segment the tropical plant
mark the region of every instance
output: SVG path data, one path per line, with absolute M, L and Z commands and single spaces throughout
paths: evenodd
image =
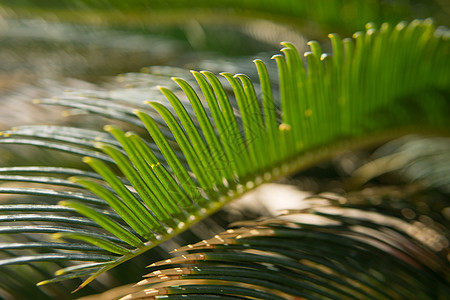
M 10 165 L 0 168 L 0 180 L 13 184 L 0 186 L 0 194 L 21 195 L 2 202 L 0 206 L 1 233 L 0 288 L 18 298 L 34 293 L 43 298 L 62 294 L 60 281 L 81 277 L 86 278 L 76 290 L 85 287 L 100 275 L 180 234 L 219 210 L 225 205 L 264 184 L 292 176 L 318 163 L 332 159 L 345 151 L 377 146 L 406 134 L 447 135 L 450 127 L 448 97 L 450 90 L 450 48 L 448 28 L 436 26 L 430 18 L 408 22 L 367 23 L 365 30 L 343 39 L 334 33 L 328 35 L 331 42 L 331 53 L 324 53 L 316 40 L 308 42 L 309 50 L 302 55 L 291 42 L 282 42 L 281 54 L 273 55 L 274 66 L 265 58 L 254 60 L 255 70 L 252 74 L 213 73 L 151 67 L 144 73 L 129 73 L 120 78 L 130 86 L 112 91 L 75 91 L 58 98 L 39 99 L 37 103 L 67 107 L 70 113 L 87 113 L 107 118 L 111 121 L 103 130 L 55 125 L 25 125 L 1 131 L 0 142 L 5 145 L 29 145 L 72 154 L 67 156 L 52 155 L 69 165 Z M 303 200 L 300 208 L 293 208 L 276 217 L 233 224 L 234 228 L 202 242 L 176 249 L 187 254 L 152 264 L 153 271 L 135 287 L 116 293 L 126 299 L 158 297 L 204 299 L 442 299 L 449 293 L 448 230 L 448 158 L 449 141 L 439 140 L 415 140 L 418 144 L 392 149 L 356 171 L 345 190 L 347 194 L 323 194 Z M 315 1 L 309 6 L 297 1 L 247 1 L 240 11 L 244 17 L 273 10 L 272 18 L 285 15 L 295 27 L 299 17 L 305 15 L 330 26 L 350 8 L 339 1 L 330 1 L 337 9 L 327 9 L 325 1 Z M 393 170 L 407 170 L 422 160 L 427 167 L 441 160 L 443 168 L 433 167 L 410 179 L 427 179 L 431 184 L 409 183 L 401 187 L 360 187 L 364 182 Z M 109 1 L 111 11 L 98 12 L 94 5 L 90 13 L 99 13 L 111 26 L 117 9 L 123 18 L 114 23 L 123 25 L 128 15 L 147 7 L 144 2 Z M 45 11 L 25 1 L 27 6 L 15 8 L 18 13 L 66 14 L 67 5 L 81 2 L 58 2 Z M 197 7 L 216 11 L 238 6 L 236 1 L 200 3 Z M 353 1 L 366 8 L 365 13 L 373 16 L 377 2 Z M 46 290 L 26 284 L 43 276 L 38 285 L 51 284 L 56 290 Z M 180 12 L 161 8 L 163 1 L 153 6 L 158 13 L 175 16 Z M 81 157 L 91 170 L 73 164 L 73 156 Z M 429 149 L 422 145 L 435 145 L 432 152 L 418 151 L 411 159 L 410 149 Z M 69 6 L 72 23 L 83 7 Z M 182 1 L 177 7 L 184 10 L 189 3 Z M 424 205 L 431 208 L 426 212 L 419 209 Z M 172 72 L 180 73 L 169 82 Z M 353 20 L 356 25 L 365 15 Z M 17 1 L 9 6 L 23 5 Z

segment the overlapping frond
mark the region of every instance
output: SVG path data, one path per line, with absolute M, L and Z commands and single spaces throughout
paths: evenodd
M 237 299 L 408 299 L 412 298 L 429 299 L 444 299 L 449 292 L 446 275 L 449 267 L 444 255 L 438 255 L 422 242 L 419 221 L 409 222 L 390 216 L 357 207 L 337 207 L 335 201 L 345 202 L 340 196 L 335 199 L 319 197 L 303 201 L 306 209 L 298 211 L 287 211 L 283 217 L 237 223 L 232 228 L 208 240 L 185 246 L 174 251 L 178 255 L 170 259 L 154 263 L 148 267 L 154 269 L 137 284 L 142 289 L 120 299 L 182 299 L 187 297 L 191 299 Z M 443 233 L 433 232 L 438 236 Z
M 374 159 L 356 170 L 352 176 L 351 184 L 355 185 L 364 183 L 369 180 L 390 172 L 398 172 L 404 180 L 408 181 L 419 182 L 425 186 L 436 188 L 449 195 L 450 189 L 450 181 L 449 172 L 450 165 L 442 162 L 450 161 L 450 139 L 446 137 L 440 137 L 428 138 L 417 136 L 408 136 L 401 139 L 395 140 L 385 145 L 376 151 L 373 155 Z
M 341 39 L 335 34 L 330 34 L 333 50 L 331 54 L 322 53 L 319 44 L 313 41 L 303 59 L 292 44 L 285 42 L 282 53 L 273 57 L 278 68 L 279 95 L 273 93 L 273 74 L 268 74 L 265 62 L 255 60 L 260 80 L 258 86 L 246 75 L 223 73 L 218 77 L 209 72 L 192 72 L 193 80 L 173 79 L 180 89 L 159 88 L 167 101 L 135 102 L 116 96 L 90 95 L 76 98 L 44 100 L 40 102 L 66 106 L 127 123 L 137 128 L 134 132 L 125 132 L 115 125 L 107 125 L 104 132 L 66 127 L 44 126 L 19 127 L 1 133 L 0 143 L 33 145 L 81 155 L 95 173 L 65 168 L 31 167 L 0 169 L 3 180 L 17 183 L 15 187 L 2 187 L 0 191 L 5 194 L 22 194 L 30 196 L 21 203 L 10 203 L 0 206 L 4 223 L 19 220 L 25 223 L 10 223 L 0 228 L 2 233 L 10 235 L 23 234 L 21 247 L 25 249 L 45 248 L 50 250 L 17 257 L 6 251 L 0 266 L 43 261 L 89 261 L 60 269 L 54 278 L 40 284 L 89 275 L 80 288 L 107 270 L 142 253 L 186 229 L 247 191 L 266 182 L 281 178 L 345 149 L 375 143 L 412 131 L 448 132 L 450 127 L 448 99 L 444 96 L 450 85 L 448 31 L 441 29 L 437 30 L 429 19 L 391 26 L 384 23 L 379 29 L 368 23 L 366 32 L 357 32 L 352 39 Z M 32 235 L 49 233 L 55 238 L 65 240 L 67 246 L 59 247 L 46 235 L 37 245 Z M 21 187 L 20 182 L 40 183 L 40 187 Z M 87 243 L 83 253 L 77 252 L 80 242 Z M 73 217 L 75 211 L 84 217 Z

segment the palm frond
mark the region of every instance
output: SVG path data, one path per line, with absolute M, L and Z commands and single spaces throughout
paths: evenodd
M 173 79 L 181 89 L 173 90 L 161 87 L 161 91 L 168 101 L 138 102 L 96 94 L 78 99 L 69 98 L 42 102 L 72 107 L 127 123 L 143 134 L 125 132 L 114 125 L 105 126 L 106 133 L 76 128 L 43 126 L 21 127 L 1 133 L 0 143 L 36 145 L 87 157 L 83 159 L 100 177 L 89 172 L 43 167 L 1 169 L 5 179 L 16 182 L 38 182 L 46 188 L 4 187 L 1 192 L 7 194 L 25 194 L 31 196 L 29 205 L 11 204 L 2 205 L 5 211 L 16 211 L 24 221 L 32 222 L 44 220 L 28 215 L 25 211 L 60 213 L 74 210 L 84 216 L 77 227 L 72 226 L 73 219 L 49 217 L 53 225 L 31 224 L 5 226 L 2 230 L 8 234 L 31 234 L 55 233 L 57 238 L 63 238 L 70 244 L 84 242 L 94 245 L 102 253 L 90 254 L 55 250 L 21 257 L 11 257 L 9 252 L 0 264 L 5 265 L 43 261 L 90 261 L 75 267 L 67 267 L 58 271 L 55 278 L 44 281 L 40 284 L 89 275 L 80 288 L 111 268 L 148 250 L 188 228 L 219 209 L 225 204 L 263 183 L 289 175 L 345 149 L 377 143 L 408 132 L 448 132 L 450 123 L 447 100 L 444 96 L 450 85 L 448 31 L 436 29 L 430 20 L 409 22 L 392 27 L 387 23 L 378 28 L 368 23 L 366 32 L 357 32 L 352 39 L 341 39 L 335 34 L 330 35 L 334 53 L 323 54 L 317 42 L 310 42 L 311 52 L 305 53 L 306 64 L 292 44 L 285 42 L 281 54 L 273 57 L 278 68 L 279 95 L 274 95 L 265 62 L 255 60 L 260 80 L 259 87 L 244 74 L 222 73 L 222 80 L 209 72 L 193 72 L 194 80 Z M 55 178 L 72 173 L 77 176 L 68 178 L 72 185 Z M 42 172 L 45 177 L 32 178 L 31 172 Z M 32 249 L 36 246 L 29 237 L 24 240 Z
M 419 182 L 426 186 L 436 188 L 445 193 L 449 194 L 450 190 L 449 165 L 441 162 L 450 161 L 450 140 L 445 137 L 430 137 L 408 136 L 401 139 L 394 140 L 377 150 L 373 155 L 374 159 L 370 162 L 357 169 L 352 176 L 351 184 L 360 184 L 384 174 L 392 172 L 399 172 L 406 182 Z
M 178 256 L 149 265 L 153 271 L 137 284 L 142 289 L 120 299 L 158 299 L 158 296 L 165 299 L 200 298 L 204 299 L 224 297 L 244 299 L 339 299 L 445 299 L 449 288 L 447 275 L 449 266 L 445 253 L 439 254 L 430 246 L 431 240 L 426 241 L 416 229 L 421 221 L 407 223 L 402 219 L 373 211 L 373 207 L 337 205 L 335 199 L 314 196 L 303 202 L 304 210 L 288 211 L 282 216 L 276 218 L 236 223 L 232 228 L 208 240 L 185 246 L 174 251 Z M 345 197 L 333 196 L 343 204 Z M 443 233 L 433 233 L 445 239 Z

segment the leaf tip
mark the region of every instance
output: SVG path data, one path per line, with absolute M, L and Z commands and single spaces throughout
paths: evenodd
M 148 100 L 148 104 L 154 108 L 154 109 L 158 110 L 158 108 L 163 107 L 163 105 L 157 102 L 149 101 Z
M 125 137 L 127 137 L 128 138 L 137 136 L 137 134 L 135 132 L 129 131 L 125 133 Z
M 364 34 L 360 31 L 356 32 L 351 36 L 355 39 L 357 39 L 359 37 L 363 35 Z
M 133 287 L 136 287 L 148 284 L 149 280 L 148 279 L 144 279 L 136 283 Z
M 200 71 L 200 73 L 206 76 L 207 75 L 211 75 L 213 74 L 209 71 Z
M 43 280 L 45 281 L 41 281 L 37 283 L 36 282 L 36 286 L 40 286 L 44 285 L 48 283 L 48 280 Z
M 328 36 L 328 38 L 332 39 L 335 38 L 339 38 L 338 34 L 334 33 L 329 33 Z
M 109 124 L 108 124 L 103 127 L 104 131 L 111 132 L 114 128 L 114 126 Z
M 83 164 L 84 163 L 90 163 L 94 160 L 90 157 L 88 156 L 84 157 L 82 159 Z
M 51 235 L 53 239 L 58 240 L 62 238 L 63 236 L 63 234 L 59 233 L 55 233 Z
M 140 110 L 136 109 L 132 111 L 133 113 L 134 114 L 138 116 L 140 116 L 142 113 Z M 146 101 L 143 103 L 147 104 L 150 104 L 150 101 Z
M 79 177 L 75 176 L 70 176 L 72 177 L 67 178 L 68 181 L 74 183 L 78 183 L 79 181 Z
M 105 144 L 101 142 L 96 142 L 92 145 L 96 148 L 99 149 L 103 149 L 105 146 Z

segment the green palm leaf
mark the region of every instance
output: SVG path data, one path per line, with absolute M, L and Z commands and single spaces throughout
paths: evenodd
M 43 100 L 44 103 L 73 107 L 128 123 L 142 133 L 124 132 L 114 125 L 105 127 L 106 133 L 74 128 L 41 126 L 21 127 L 2 133 L 0 143 L 34 145 L 85 156 L 84 160 L 96 173 L 44 167 L 3 168 L 4 179 L 11 181 L 34 181 L 54 188 L 1 188 L 3 193 L 36 196 L 35 205 L 6 204 L 0 206 L 5 211 L 63 212 L 66 206 L 96 223 L 83 221 L 80 227 L 67 226 L 68 218 L 49 218 L 53 225 L 20 225 L 1 227 L 5 233 L 56 233 L 56 238 L 65 238 L 69 244 L 86 242 L 98 248 L 102 254 L 84 254 L 49 252 L 20 257 L 7 257 L 0 261 L 2 265 L 40 261 L 88 260 L 88 264 L 60 269 L 55 278 L 44 281 L 40 284 L 89 275 L 80 288 L 111 268 L 148 250 L 183 231 L 219 209 L 225 204 L 263 183 L 289 175 L 343 150 L 378 143 L 409 132 L 449 132 L 448 105 L 445 96 L 450 85 L 448 31 L 436 29 L 430 20 L 399 24 L 394 27 L 384 23 L 379 29 L 368 23 L 366 32 L 357 32 L 352 39 L 341 40 L 337 35 L 331 35 L 333 54 L 323 54 L 317 42 L 310 42 L 311 52 L 305 53 L 306 64 L 292 44 L 283 42 L 282 54 L 273 57 L 278 67 L 279 96 L 274 95 L 265 63 L 255 60 L 260 80 L 259 87 L 245 75 L 220 74 L 228 84 L 209 72 L 193 72 L 195 81 L 190 82 L 174 77 L 181 90 L 160 89 L 169 102 L 135 103 L 119 98 L 90 95 L 82 99 Z M 69 178 L 72 185 L 59 179 L 61 174 L 72 174 L 77 176 Z M 46 175 L 38 178 L 26 174 L 40 171 Z M 49 198 L 70 200 L 56 203 Z M 55 190 L 68 185 L 73 189 Z M 32 221 L 32 215 L 22 219 Z M 10 172 L 23 174 L 15 177 Z M 30 243 L 30 249 L 37 245 Z

